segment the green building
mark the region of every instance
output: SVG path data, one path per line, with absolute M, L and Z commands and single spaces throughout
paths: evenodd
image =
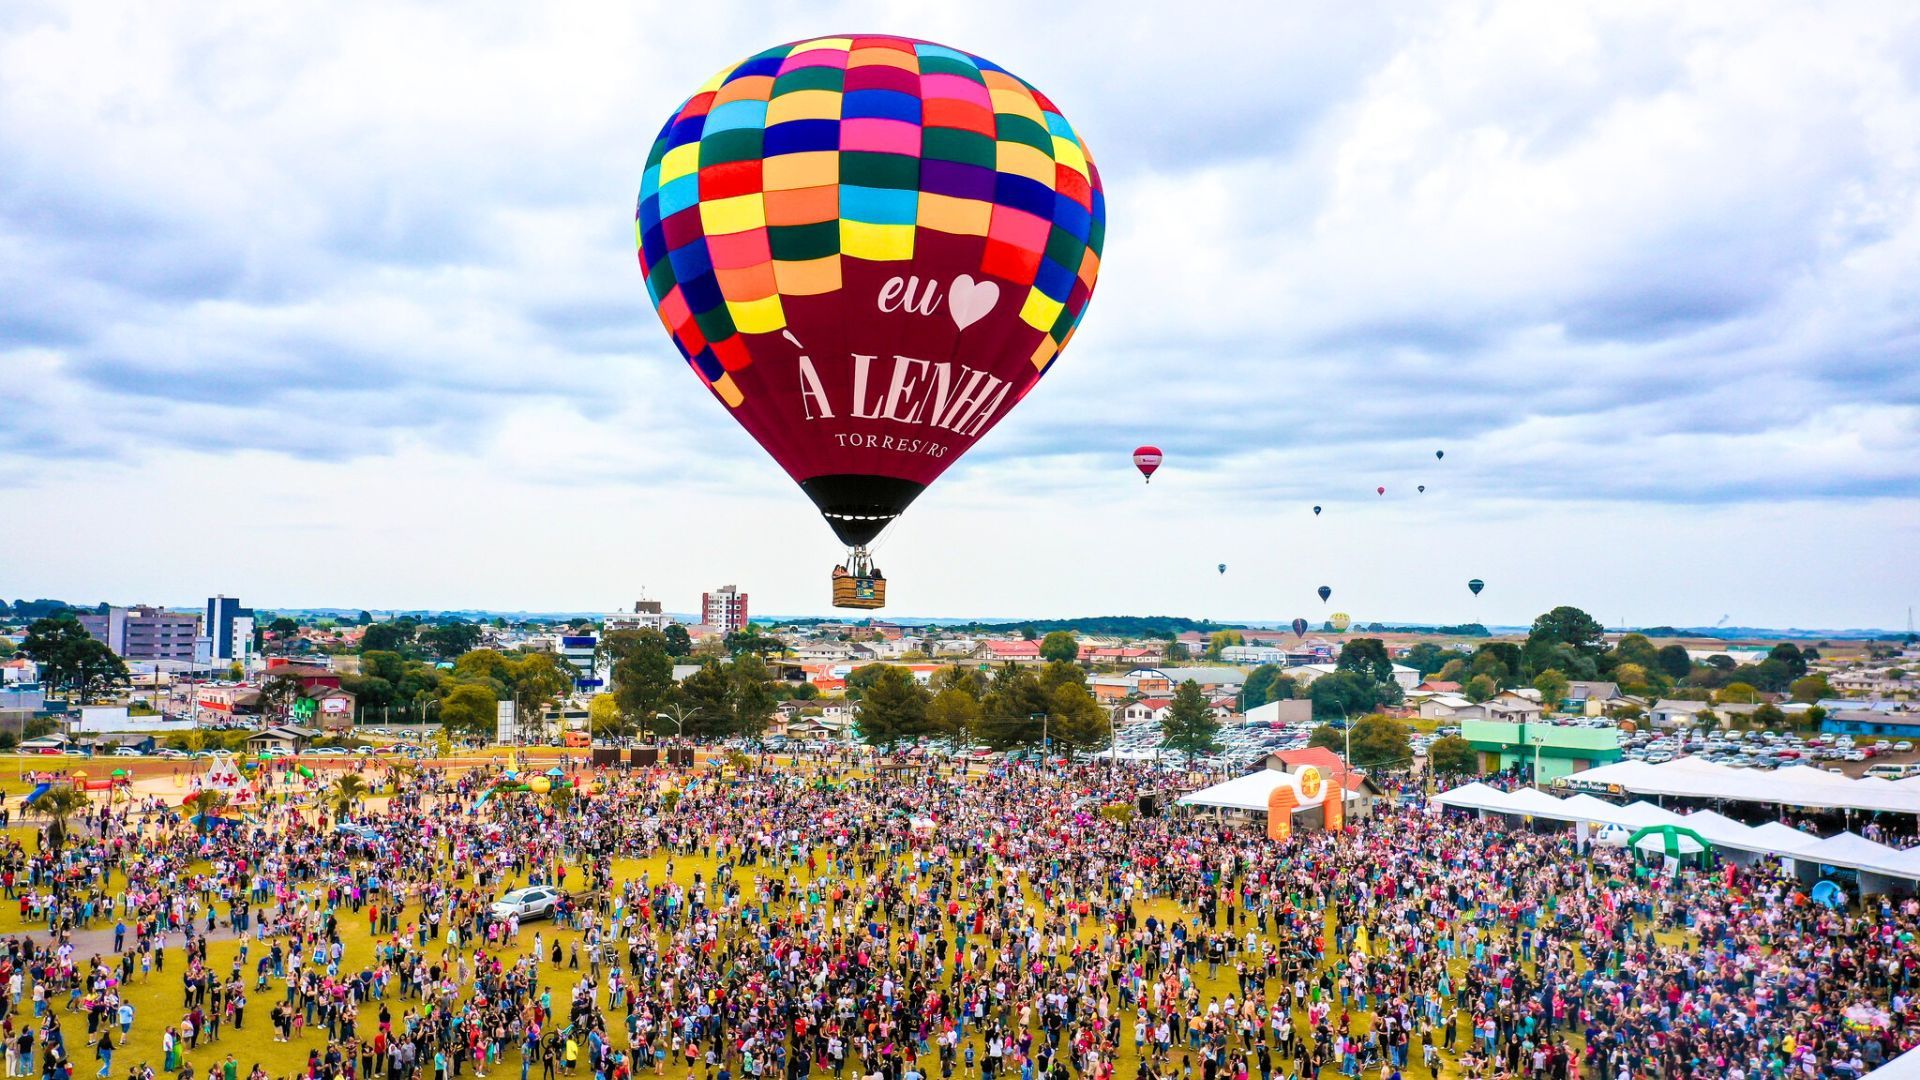
M 1621 760 L 1618 728 L 1561 725 L 1540 721 L 1503 721 L 1462 719 L 1462 736 L 1481 756 L 1484 770 L 1490 772 L 1510 769 L 1518 765 L 1531 772 L 1537 763 L 1536 783 L 1546 783 L 1585 769 Z

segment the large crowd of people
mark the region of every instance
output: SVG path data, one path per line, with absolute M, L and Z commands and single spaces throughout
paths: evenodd
M 1813 904 L 1775 865 L 1666 869 L 1615 849 L 1581 850 L 1574 834 L 1430 812 L 1416 797 L 1384 801 L 1338 834 L 1304 830 L 1277 844 L 1257 825 L 1179 811 L 1142 813 L 1140 798 L 1179 791 L 1179 775 L 1130 765 L 878 770 L 817 761 L 721 769 L 576 772 L 562 796 L 492 792 L 498 769 L 419 769 L 337 820 L 319 777 L 223 821 L 194 820 L 158 797 L 92 805 L 67 824 L 64 844 L 20 836 L 0 854 L 0 875 L 21 927 L 0 946 L 0 1026 L 9 1077 L 169 1076 L 192 1080 L 444 1080 L 505 1070 L 529 1078 L 764 1080 L 854 1076 L 892 1080 L 1293 1080 L 1304 1077 L 1856 1077 L 1920 1041 L 1920 903 L 1879 897 L 1839 912 Z M 533 883 L 559 891 L 551 918 L 525 921 L 493 904 L 505 891 Z

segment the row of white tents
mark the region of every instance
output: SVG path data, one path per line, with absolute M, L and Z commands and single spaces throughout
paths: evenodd
M 1435 796 L 1432 801 L 1440 806 L 1489 814 L 1573 823 L 1584 831 L 1594 826 L 1615 826 L 1634 831 L 1667 824 L 1694 832 L 1734 862 L 1747 863 L 1760 856 L 1777 856 L 1787 860 L 1804 880 L 1816 877 L 1823 866 L 1859 871 L 1862 894 L 1912 892 L 1920 878 L 1920 848 L 1903 850 L 1886 846 L 1849 831 L 1822 839 L 1775 821 L 1750 827 L 1708 809 L 1681 814 L 1641 800 L 1621 806 L 1582 792 L 1564 799 L 1530 788 L 1506 792 L 1476 781 Z
M 1568 789 L 1776 804 L 1812 809 L 1920 814 L 1920 776 L 1897 781 L 1869 777 L 1853 778 L 1800 764 L 1772 771 L 1739 769 L 1687 755 L 1658 765 L 1631 760 L 1600 766 L 1561 778 L 1555 784 Z

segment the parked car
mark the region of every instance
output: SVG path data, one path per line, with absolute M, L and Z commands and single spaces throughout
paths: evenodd
M 546 886 L 531 886 L 508 892 L 491 905 L 491 911 L 497 917 L 516 916 L 523 922 L 540 917 L 551 917 L 561 895 L 556 890 Z

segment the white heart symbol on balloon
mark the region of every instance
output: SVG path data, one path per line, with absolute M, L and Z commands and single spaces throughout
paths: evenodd
M 999 286 L 991 281 L 975 281 L 970 275 L 962 274 L 955 278 L 950 287 L 948 297 L 950 313 L 958 328 L 963 330 L 987 315 L 996 305 L 1000 292 Z

